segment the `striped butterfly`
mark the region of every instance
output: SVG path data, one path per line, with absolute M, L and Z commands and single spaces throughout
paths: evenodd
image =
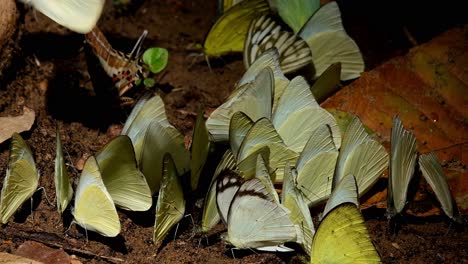
M 312 54 L 309 47 L 305 41 L 293 33 L 285 30 L 270 17 L 264 15 L 259 18 L 254 19 L 250 25 L 244 46 L 244 64 L 247 70 L 253 62 L 262 54 L 267 50 L 273 47 L 276 47 L 280 56 L 280 65 L 285 74 L 299 69 L 312 62 Z
M 111 77 L 114 84 L 118 91 L 118 95 L 121 96 L 133 87 L 139 84 L 142 80 L 148 76 L 148 71 L 144 70 L 139 55 L 140 49 L 143 42 L 148 33 L 146 30 L 140 36 L 130 54 L 126 54 L 113 48 L 98 27 L 94 27 L 93 30 L 85 35 L 86 41 L 91 47 L 94 53 L 99 60 L 104 70 L 109 77 Z

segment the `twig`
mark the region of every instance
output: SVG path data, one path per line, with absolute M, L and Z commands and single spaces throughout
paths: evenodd
M 37 232 L 25 231 L 21 230 L 11 227 L 7 227 L 0 230 L 0 237 L 10 238 L 14 238 L 19 239 L 25 241 L 30 240 L 35 241 L 54 248 L 60 248 L 67 252 L 84 255 L 89 258 L 96 257 L 110 262 L 117 263 L 124 262 L 124 260 L 119 258 L 99 255 L 90 251 L 81 249 L 78 247 L 83 246 L 76 243 L 74 243 L 63 238 L 58 236 L 57 234 L 44 232 Z

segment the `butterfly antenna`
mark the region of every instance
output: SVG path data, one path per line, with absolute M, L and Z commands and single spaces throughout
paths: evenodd
M 211 73 L 212 71 L 212 70 L 209 59 L 208 55 L 205 54 L 205 60 L 207 63 L 208 67 L 210 71 Z
M 231 248 L 231 252 L 233 259 L 237 259 L 236 258 L 234 254 L 234 248 Z
M 78 223 L 74 220 L 72 220 L 69 226 L 64 232 L 64 234 L 68 232 L 70 229 L 72 225 Z
M 129 55 L 130 58 L 133 59 L 138 58 L 139 56 L 140 51 L 142 44 L 144 40 L 148 34 L 148 30 L 145 29 L 138 39 Z
M 35 191 L 38 192 L 36 191 L 40 191 L 42 190 L 44 194 L 45 198 L 47 201 L 49 205 L 53 205 L 52 204 L 48 198 L 46 191 L 44 187 L 40 187 Z
M 175 241 L 177 234 L 180 223 L 177 223 L 176 228 L 174 235 L 173 241 Z

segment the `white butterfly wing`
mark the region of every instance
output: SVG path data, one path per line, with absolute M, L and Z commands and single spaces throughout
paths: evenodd
M 220 162 L 217 167 L 213 176 L 208 193 L 206 195 L 202 218 L 202 231 L 205 232 L 209 231 L 212 228 L 220 221 L 220 216 L 218 212 L 216 200 L 216 181 L 219 175 L 225 170 L 236 170 L 236 166 L 237 167 L 235 158 L 231 151 L 232 150 L 227 150 L 223 155 Z
M 284 73 L 292 72 L 301 68 L 306 65 L 311 63 L 312 59 L 312 55 L 309 46 L 304 40 L 293 33 L 283 30 L 280 25 L 279 25 L 269 17 L 265 16 L 261 16 L 260 18 L 255 19 L 251 22 L 244 46 L 244 65 L 246 69 L 262 54 L 266 51 L 274 47 L 277 49 L 279 56 L 279 63 Z
M 221 174 L 216 183 L 216 202 L 219 214 L 223 222 L 227 225 L 227 222 L 229 207 L 235 194 L 242 184 L 243 180 L 239 174 L 234 171 L 226 170 Z
M 396 116 L 393 121 L 393 127 L 391 133 L 391 149 L 390 170 L 388 182 L 387 205 L 387 214 L 392 217 L 397 213 L 401 213 L 406 203 L 407 195 L 407 189 L 410 181 L 414 173 L 417 156 L 416 139 L 410 131 L 404 129 L 403 125 L 400 119 Z
M 42 13 L 61 25 L 79 33 L 87 33 L 93 29 L 99 19 L 102 12 L 105 0 L 26 0 Z
M 343 143 L 340 152 L 333 182 L 335 186 L 345 175 L 351 174 L 355 176 L 357 182 L 359 195 L 364 194 L 378 179 L 388 165 L 388 155 L 383 146 L 368 135 L 359 119 L 355 116 L 348 126 L 343 139 Z
M 332 192 L 327 202 L 322 215 L 326 215 L 333 209 L 341 204 L 346 203 L 352 203 L 359 207 L 358 194 L 357 186 L 355 177 L 350 174 L 341 179 L 341 180 Z
M 327 111 L 319 106 L 312 94 L 310 87 L 304 77 L 298 76 L 289 83 L 279 100 L 278 105 L 274 112 L 272 121 L 274 126 L 287 146 L 295 152 L 301 152 L 315 129 L 321 125 L 328 124 L 334 137 L 335 145 L 339 148 L 341 141 L 340 131 L 336 121 L 332 115 Z
M 431 187 L 435 193 L 440 203 L 445 214 L 455 221 L 463 223 L 464 219 L 460 215 L 455 201 L 451 194 L 447 181 L 444 174 L 443 169 L 436 156 L 432 151 L 431 153 L 422 155 L 419 158 L 419 165 L 421 170 L 424 177 Z
M 137 162 L 140 163 L 141 154 L 143 147 L 145 135 L 150 124 L 153 121 L 159 122 L 162 126 L 170 126 L 166 116 L 164 105 L 164 103 L 159 95 L 156 95 L 151 98 L 147 95 L 141 98 L 132 110 L 131 114 L 127 119 L 121 133 L 123 135 L 127 135 L 131 139 L 134 146 L 135 151 L 135 155 L 137 158 Z
M 232 117 L 230 122 L 229 129 L 229 142 L 233 155 L 237 156 L 239 148 L 240 148 L 241 144 L 248 132 L 250 130 L 254 123 L 247 115 L 242 112 L 236 112 Z
M 289 212 L 282 205 L 278 204 L 268 192 L 262 182 L 258 179 L 254 178 L 246 182 L 240 187 L 233 200 L 230 207 L 228 217 L 228 230 L 226 240 L 234 246 L 238 248 L 255 248 L 269 246 L 277 246 L 289 241 L 295 241 L 297 237 L 296 232 L 296 228 L 289 218 Z
M 259 73 L 259 74 L 253 82 L 246 84 L 237 91 L 223 104 L 216 109 L 210 116 L 206 122 L 206 125 L 214 141 L 225 141 L 229 140 L 229 126 L 231 118 L 235 112 L 240 111 L 244 112 L 248 117 L 255 121 L 263 117 L 271 118 L 271 112 L 273 100 L 273 74 L 270 68 L 266 68 Z
M 54 180 L 56 192 L 57 208 L 60 214 L 66 209 L 73 196 L 73 190 L 69 178 L 66 165 L 63 156 L 62 145 L 59 133 L 57 129 L 56 134 L 56 153 L 54 175 Z
M 299 34 L 308 44 L 312 52 L 312 58 L 315 69 L 315 76 L 318 77 L 332 64 L 340 62 L 342 66 L 341 75 L 341 80 L 347 80 L 359 77 L 361 72 L 364 71 L 364 62 L 359 48 L 352 38 L 347 35 L 342 25 L 341 16 L 337 3 L 333 1 L 320 8 L 305 25 Z

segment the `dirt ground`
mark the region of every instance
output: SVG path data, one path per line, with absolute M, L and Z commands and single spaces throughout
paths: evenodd
M 35 193 L 32 213 L 28 202 L 7 226 L 0 227 L 0 251 L 14 252 L 22 242 L 30 240 L 45 241 L 64 248 L 70 254 L 75 254 L 84 263 L 124 262 L 129 263 L 300 263 L 306 259 L 301 253 L 289 254 L 271 254 L 248 251 L 235 251 L 235 260 L 218 236 L 223 231 L 220 225 L 205 237 L 200 235 L 190 219 L 199 222 L 200 209 L 193 205 L 187 209 L 191 216 L 183 219 L 176 235 L 171 232 L 165 242 L 158 247 L 152 243 L 154 209 L 144 213 L 119 212 L 123 230 L 117 238 L 105 238 L 90 232 L 87 242 L 84 230 L 74 225 L 68 230 L 72 217 L 68 211 L 62 220 L 55 208 L 53 174 L 55 151 L 55 130 L 58 125 L 74 185 L 78 179 L 78 167 L 85 157 L 96 152 L 113 137 L 125 121 L 130 109 L 112 107 L 94 95 L 84 53 L 83 36 L 66 31 L 42 15 L 29 10 L 25 16 L 25 23 L 22 29 L 21 56 L 14 61 L 15 73 L 0 83 L 0 116 L 20 114 L 24 105 L 36 110 L 36 120 L 32 129 L 22 134 L 33 151 L 41 175 L 40 184 L 46 190 Z M 164 99 L 169 120 L 186 135 L 190 135 L 195 119 L 197 106 L 202 103 L 208 112 L 222 103 L 244 71 L 240 54 L 211 60 L 211 71 L 202 57 L 190 48 L 202 42 L 215 18 L 215 1 L 189 0 L 146 0 L 137 8 L 125 14 L 118 14 L 109 0 L 99 26 L 114 47 L 129 52 L 134 42 L 145 28 L 150 31 L 143 47 L 158 46 L 167 48 L 170 54 L 168 67 L 158 78 L 160 93 Z M 381 5 L 365 0 L 357 6 L 349 2 L 340 2 L 345 26 L 357 42 L 363 52 L 368 70 L 396 55 L 405 54 L 411 44 L 403 29 L 407 29 L 418 42 L 422 43 L 460 22 L 460 8 L 440 7 L 417 13 L 419 19 L 411 19 L 418 10 L 417 6 L 397 7 L 387 1 Z M 406 216 L 401 219 L 398 232 L 391 232 L 383 211 L 371 208 L 363 211 L 372 238 L 384 263 L 468 263 L 468 234 L 465 230 L 453 227 L 444 216 L 421 218 Z M 0 144 L 0 175 L 5 175 L 7 165 L 9 141 Z M 435 11 L 452 13 L 452 21 L 437 21 Z M 366 6 L 375 12 L 364 11 Z M 203 194 L 193 194 L 194 199 Z M 45 193 L 51 203 L 46 200 Z

